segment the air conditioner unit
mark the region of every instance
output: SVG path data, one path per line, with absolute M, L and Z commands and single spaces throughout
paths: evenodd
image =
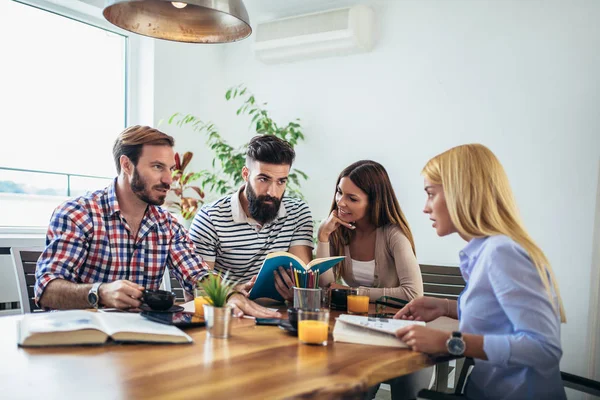
M 343 55 L 369 51 L 373 48 L 374 30 L 374 15 L 372 9 L 364 5 L 359 5 L 351 7 L 292 17 L 260 24 L 257 27 L 254 46 L 255 56 L 264 63 L 280 63 L 312 58 Z

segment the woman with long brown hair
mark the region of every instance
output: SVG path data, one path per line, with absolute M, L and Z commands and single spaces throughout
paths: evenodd
M 425 297 L 415 299 L 397 313 L 396 318 L 426 321 L 445 315 L 459 320 L 459 332 L 445 332 L 422 326 L 411 326 L 398 330 L 396 335 L 414 350 L 432 354 L 447 353 L 475 358 L 475 365 L 466 385 L 465 394 L 469 399 L 566 399 L 558 363 L 562 355 L 560 339 L 560 323 L 566 319 L 556 280 L 548 259 L 527 233 L 521 221 L 505 171 L 496 156 L 484 146 L 477 143 L 453 148 L 431 159 L 422 170 L 427 197 L 424 212 L 428 214 L 438 235 L 443 236 L 456 233 L 469 244 L 459 253 L 461 272 L 467 284 L 458 301 Z
M 416 259 L 414 241 L 407 221 L 400 207 L 386 170 L 381 164 L 366 159 L 352 164 L 342 171 L 336 183 L 336 191 L 329 216 L 320 226 L 318 236 L 317 257 L 346 255 L 346 260 L 322 276 L 321 285 L 328 285 L 341 278 L 350 287 L 369 287 L 371 302 L 384 295 L 398 297 L 409 301 L 423 294 L 423 285 L 419 267 Z
M 320 226 L 318 234 L 317 258 L 323 257 L 345 255 L 345 261 L 323 274 L 320 280 L 320 286 L 345 287 L 368 287 L 370 300 L 374 301 L 384 295 L 394 296 L 408 301 L 423 295 L 423 284 L 419 266 L 416 259 L 413 237 L 407 221 L 400 207 L 386 170 L 381 164 L 367 159 L 353 163 L 343 170 L 337 180 L 334 198 L 329 216 Z M 389 381 L 393 399 L 414 399 L 419 390 L 428 386 L 432 375 L 432 368 Z M 369 390 L 369 395 L 373 396 L 377 391 L 378 385 Z M 336 284 L 336 280 L 343 280 L 344 285 Z

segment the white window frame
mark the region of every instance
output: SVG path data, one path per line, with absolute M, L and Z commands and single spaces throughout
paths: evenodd
M 135 123 L 153 124 L 154 90 L 153 86 L 154 72 L 153 68 L 154 54 L 154 44 L 153 39 L 142 37 L 117 27 L 105 20 L 102 14 L 102 9 L 79 0 L 10 0 L 25 6 L 30 6 L 99 28 L 106 30 L 125 37 L 125 99 L 124 126 L 129 126 Z M 0 236 L 11 235 L 45 235 L 47 227 L 0 227 Z M 151 98 L 150 104 L 147 100 L 142 103 L 143 98 Z M 143 80 L 152 84 L 141 85 Z M 147 61 L 142 69 L 142 59 Z M 144 76 L 141 76 L 140 71 L 144 71 Z M 132 75 L 132 71 L 139 72 Z M 115 131 L 115 137 L 119 133 Z

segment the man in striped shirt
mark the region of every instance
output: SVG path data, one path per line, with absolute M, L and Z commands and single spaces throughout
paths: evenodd
M 248 282 L 247 288 L 251 287 L 267 254 L 277 251 L 287 251 L 297 256 L 307 263 L 312 259 L 313 235 L 312 217 L 308 206 L 301 200 L 284 196 L 289 173 L 295 157 L 295 152 L 288 142 L 271 135 L 255 136 L 250 142 L 246 158 L 246 164 L 241 171 L 245 184 L 235 193 L 224 197 L 201 208 L 195 217 L 190 230 L 190 236 L 196 247 L 196 251 L 212 267 L 221 272 L 229 272 L 230 276 L 242 282 Z M 280 274 L 275 273 L 276 288 L 284 299 L 292 299 L 292 281 L 284 269 L 280 267 Z

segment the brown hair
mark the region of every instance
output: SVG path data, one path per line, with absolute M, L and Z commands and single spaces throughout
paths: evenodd
M 350 165 L 341 172 L 336 183 L 336 190 L 342 178 L 347 177 L 368 196 L 368 217 L 370 222 L 378 228 L 388 225 L 397 225 L 410 242 L 413 251 L 416 255 L 413 237 L 408 223 L 401 209 L 388 175 L 384 167 L 379 163 L 368 160 L 361 160 Z M 331 234 L 330 240 L 334 255 L 344 255 L 344 246 L 349 245 L 354 232 L 347 229 L 338 229 Z M 336 277 L 342 276 L 343 264 L 341 268 L 336 268 Z M 331 211 L 336 210 L 337 206 L 334 195 Z
M 118 175 L 121 171 L 120 158 L 123 155 L 127 156 L 136 166 L 144 145 L 163 145 L 173 147 L 175 142 L 174 138 L 156 129 L 146 126 L 135 125 L 127 128 L 118 135 L 113 147 L 113 153 Z

